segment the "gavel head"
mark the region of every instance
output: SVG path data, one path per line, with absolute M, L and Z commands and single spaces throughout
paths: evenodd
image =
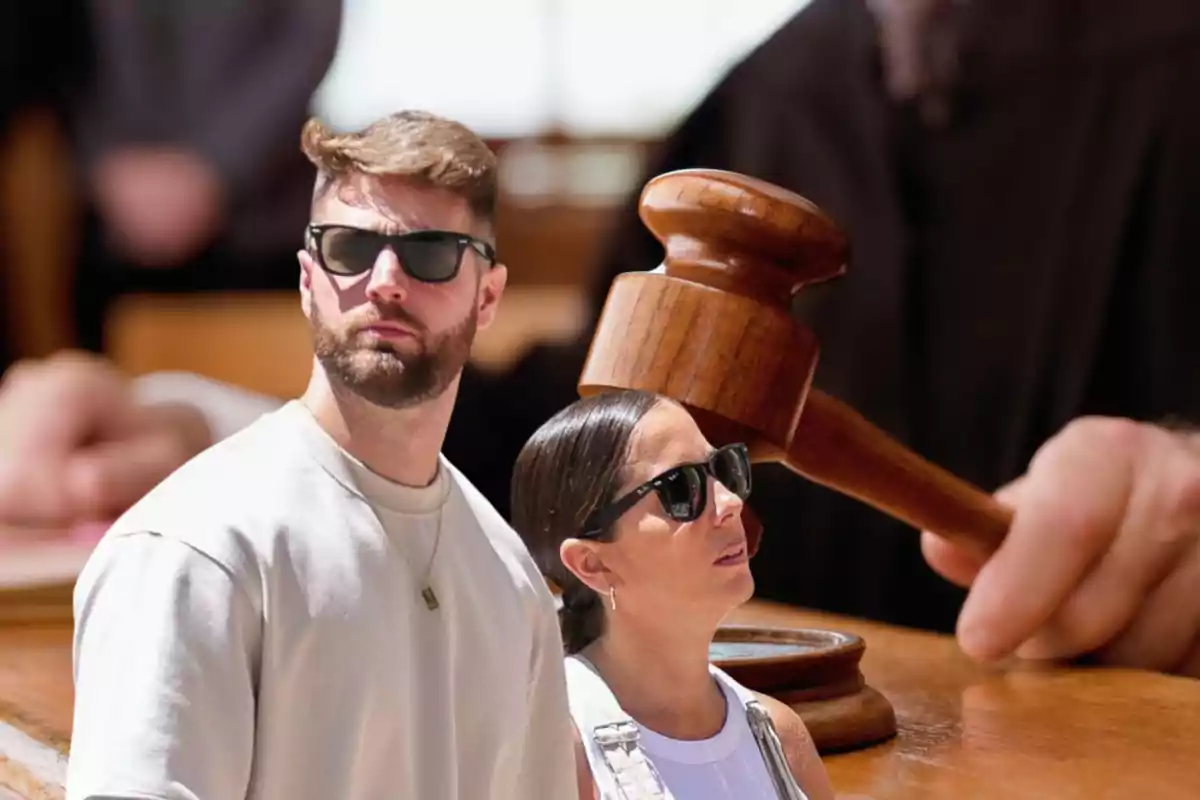
M 846 237 L 824 213 L 805 198 L 763 181 L 725 170 L 689 169 L 662 174 L 648 182 L 641 195 L 639 211 L 642 221 L 664 246 L 665 258 L 659 270 L 622 273 L 610 288 L 578 385 L 580 396 L 616 389 L 640 389 L 668 396 L 689 408 L 709 440 L 718 445 L 733 440 L 746 441 L 759 457 L 787 447 L 796 428 L 820 352 L 814 334 L 794 321 L 790 313 L 792 296 L 804 286 L 843 274 L 849 252 Z

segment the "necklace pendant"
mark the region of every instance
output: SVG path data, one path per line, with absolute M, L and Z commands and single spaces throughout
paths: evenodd
M 439 602 L 432 588 L 427 585 L 421 592 L 422 599 L 423 598 L 428 609 L 432 611 L 439 608 Z

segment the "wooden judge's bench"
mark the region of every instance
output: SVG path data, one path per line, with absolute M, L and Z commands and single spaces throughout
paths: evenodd
M 899 730 L 889 741 L 824 757 L 838 792 L 864 794 L 880 800 L 913 800 L 929 798 L 1096 800 L 1107 799 L 1183 800 L 1200 796 L 1200 682 L 1127 670 L 1014 668 L 990 670 L 969 663 L 950 638 L 753 602 L 735 614 L 737 621 L 780 626 L 817 626 L 857 633 L 868 643 L 862 673 L 894 706 Z M 71 726 L 71 624 L 64 610 L 58 619 L 43 602 L 44 619 L 0 623 L 0 798 L 61 798 Z

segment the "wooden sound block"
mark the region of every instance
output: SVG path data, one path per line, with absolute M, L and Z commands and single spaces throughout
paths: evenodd
M 774 697 L 792 707 L 805 722 L 819 752 L 823 754 L 862 748 L 892 738 L 897 732 L 896 715 L 890 702 L 878 691 L 867 685 L 859 667 L 866 645 L 861 637 L 845 633 L 818 629 L 725 625 L 719 629 L 710 648 L 711 661 L 748 689 Z

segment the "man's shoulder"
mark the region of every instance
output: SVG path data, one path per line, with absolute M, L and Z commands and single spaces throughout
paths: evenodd
M 271 412 L 237 433 L 203 451 L 158 484 L 112 523 L 106 537 L 117 537 L 144 532 L 179 540 L 217 560 L 245 563 L 272 552 L 273 538 L 307 518 L 319 527 L 321 509 L 335 507 L 344 493 L 295 440 L 291 440 L 288 428 L 277 412 Z
M 166 477 L 128 509 L 114 524 L 115 528 L 144 525 L 147 518 L 186 519 L 213 511 L 217 506 L 228 512 L 249 502 L 269 497 L 268 490 L 277 482 L 281 471 L 287 469 L 291 459 L 278 449 L 278 437 L 273 435 L 276 425 L 270 414 L 241 431 L 199 453 Z
M 469 511 L 476 520 L 484 533 L 496 546 L 504 550 L 516 552 L 518 556 L 528 557 L 529 553 L 520 537 L 494 506 L 455 465 L 443 456 L 442 463 L 448 471 L 451 479 L 458 488 Z

